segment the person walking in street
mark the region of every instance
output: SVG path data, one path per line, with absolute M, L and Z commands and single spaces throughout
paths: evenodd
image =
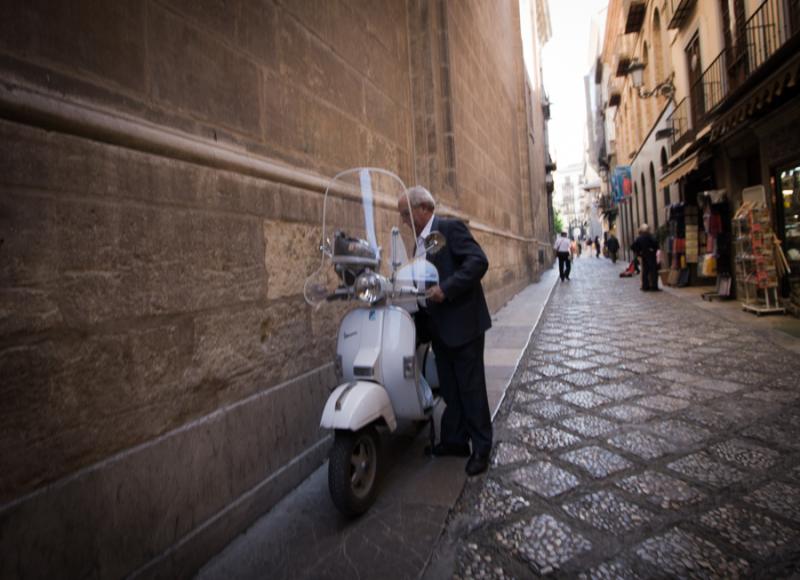
M 571 268 L 571 261 L 572 245 L 567 236 L 567 232 L 564 231 L 554 244 L 554 249 L 557 255 L 559 267 L 559 274 L 561 282 L 569 279 Z
M 469 457 L 465 470 L 470 477 L 488 470 L 493 434 L 486 385 L 484 362 L 485 333 L 492 325 L 481 282 L 489 266 L 485 253 L 462 221 L 434 216 L 435 200 L 427 189 L 416 185 L 398 198 L 398 209 L 404 222 L 418 234 L 417 253 L 424 255 L 424 239 L 431 231 L 438 231 L 445 237 L 446 243 L 442 250 L 428 257 L 438 270 L 440 283 L 427 291 L 427 306 L 414 314 L 417 327 L 431 337 L 441 391 L 446 405 L 441 421 L 440 442 L 429 450 L 434 456 L 454 456 Z
M 641 259 L 641 290 L 646 291 L 658 291 L 658 273 L 657 258 L 658 244 L 655 238 L 651 233 L 647 224 L 642 224 L 639 229 L 639 234 L 631 246 L 632 251 Z
M 601 250 L 601 246 L 599 240 L 599 236 L 595 236 L 594 241 L 595 250 L 596 254 L 596 258 L 600 257 Z
M 616 263 L 618 256 L 619 246 L 619 242 L 612 232 L 611 232 L 606 242 L 606 247 L 613 263 Z

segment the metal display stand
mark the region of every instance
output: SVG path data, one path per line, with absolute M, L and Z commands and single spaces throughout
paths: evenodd
M 778 280 L 774 250 L 774 236 L 771 228 L 769 212 L 763 203 L 745 201 L 733 218 L 734 239 L 736 247 L 736 278 L 738 294 L 742 299 L 742 308 L 757 315 L 777 313 L 784 313 L 785 309 L 780 306 L 778 294 Z
M 710 302 L 715 299 L 720 300 L 730 300 L 731 298 L 730 294 L 731 278 L 729 274 L 718 274 L 717 278 L 715 291 L 704 292 L 700 295 L 702 299 Z

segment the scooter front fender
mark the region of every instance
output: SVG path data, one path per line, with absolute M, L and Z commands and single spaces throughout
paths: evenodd
M 331 429 L 343 429 L 355 431 L 382 418 L 391 431 L 396 430 L 397 422 L 387 391 L 379 384 L 367 381 L 352 381 L 341 385 L 334 390 L 329 397 L 324 409 L 321 421 L 321 427 Z

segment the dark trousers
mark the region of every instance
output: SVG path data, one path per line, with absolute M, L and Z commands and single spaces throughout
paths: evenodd
M 447 404 L 442 417 L 440 439 L 442 443 L 452 445 L 463 445 L 471 441 L 473 453 L 489 455 L 492 445 L 492 427 L 486 385 L 483 355 L 484 351 L 484 334 L 460 347 L 450 348 L 437 341 L 433 343 L 441 394 Z
M 650 252 L 642 256 L 642 281 L 641 288 L 644 290 L 654 290 L 658 289 L 658 269 L 655 252 Z
M 569 252 L 557 252 L 558 261 L 559 265 L 559 274 L 562 281 L 566 278 L 569 278 L 570 273 L 571 269 L 571 263 L 570 256 Z

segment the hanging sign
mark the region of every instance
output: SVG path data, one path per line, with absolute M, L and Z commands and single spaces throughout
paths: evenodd
M 614 199 L 617 204 L 631 195 L 632 189 L 631 170 L 630 166 L 615 166 L 612 181 L 612 187 Z

